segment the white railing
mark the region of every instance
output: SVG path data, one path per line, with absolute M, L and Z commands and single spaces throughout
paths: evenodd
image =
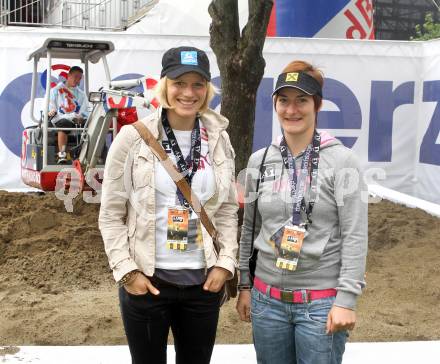
M 115 31 L 124 30 L 145 15 L 160 0 L 78 0 L 74 1 L 62 0 L 0 0 L 0 25 L 5 26 L 12 25 L 74 28 Z

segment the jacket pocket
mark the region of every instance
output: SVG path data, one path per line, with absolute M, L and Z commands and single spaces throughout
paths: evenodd
M 152 166 L 149 165 L 149 163 L 138 163 L 140 164 L 136 165 L 133 171 L 133 184 L 135 189 L 140 189 L 151 185 L 152 173 Z
M 145 213 L 144 209 L 145 209 L 148 199 L 149 195 L 155 191 L 150 187 L 154 186 L 153 175 L 153 162 L 140 158 L 133 166 L 132 177 L 133 191 L 132 198 L 135 199 L 131 201 L 136 210 L 138 214 Z

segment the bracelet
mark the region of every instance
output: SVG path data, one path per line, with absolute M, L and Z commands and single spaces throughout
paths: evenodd
M 238 284 L 237 288 L 239 292 L 240 291 L 248 291 L 252 289 L 252 285 L 248 284 Z
M 121 287 L 132 282 L 135 278 L 139 272 L 139 270 L 134 270 L 127 273 L 118 281 L 118 285 Z

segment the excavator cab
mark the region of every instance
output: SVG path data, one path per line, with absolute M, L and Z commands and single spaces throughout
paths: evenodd
M 137 108 L 151 110 L 156 106 L 149 102 L 142 93 L 131 91 L 133 87 L 141 85 L 146 82 L 145 78 L 141 79 L 112 81 L 106 56 L 114 50 L 113 42 L 107 41 L 85 40 L 48 38 L 42 46 L 34 51 L 28 57 L 28 61 L 33 60 L 33 72 L 30 107 L 30 118 L 36 124 L 25 129 L 22 136 L 21 174 L 23 182 L 28 185 L 44 191 L 52 191 L 60 189 L 69 190 L 69 184 L 74 184 L 78 190 L 94 189 L 101 182 L 106 154 L 106 149 L 116 135 L 122 124 L 128 124 L 134 122 L 138 119 Z M 53 64 L 54 59 L 71 60 L 79 60 L 84 71 L 83 78 L 84 91 L 89 100 L 89 115 L 81 127 L 69 128 L 62 128 L 56 127 L 50 122 L 49 113 L 50 92 L 52 87 L 56 85 L 53 81 L 52 71 L 61 66 L 69 69 L 67 65 Z M 89 92 L 89 63 L 101 63 L 104 68 L 105 80 L 102 87 L 96 92 Z M 58 151 L 56 134 L 60 131 L 69 132 L 68 145 L 69 156 L 67 164 L 57 164 L 56 156 Z M 43 79 L 45 86 L 45 94 L 41 118 L 37 119 L 34 114 L 38 83 Z M 38 73 L 38 64 L 42 58 L 47 60 L 47 71 L 42 74 Z

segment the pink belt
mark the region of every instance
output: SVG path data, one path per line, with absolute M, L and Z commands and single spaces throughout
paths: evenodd
M 277 299 L 284 302 L 295 303 L 308 303 L 314 300 L 330 297 L 334 297 L 337 293 L 337 289 L 312 290 L 299 290 L 297 291 L 281 289 L 268 285 L 261 280 L 257 276 L 254 279 L 254 288 L 255 288 L 262 293 L 266 294 L 269 293 L 270 297 Z M 305 291 L 306 292 L 305 299 L 303 293 Z

